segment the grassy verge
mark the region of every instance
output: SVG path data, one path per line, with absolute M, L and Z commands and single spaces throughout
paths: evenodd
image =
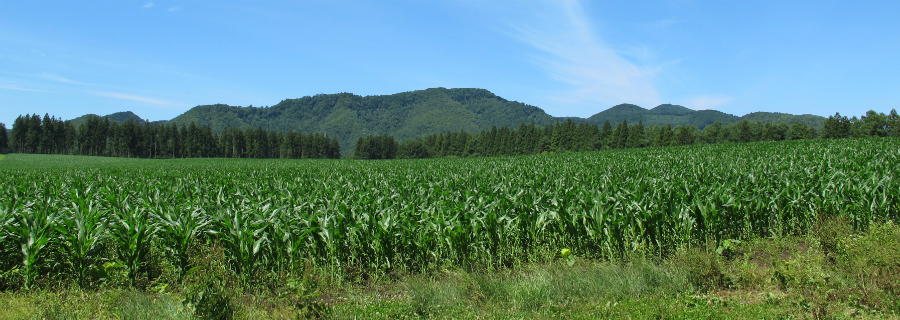
M 873 225 L 868 231 L 856 234 L 844 220 L 830 220 L 818 225 L 810 236 L 763 238 L 731 243 L 727 247 L 699 246 L 684 248 L 666 258 L 637 256 L 618 262 L 586 260 L 576 257 L 571 265 L 567 259 L 488 272 L 441 269 L 423 273 L 394 274 L 380 279 L 354 279 L 321 270 L 311 270 L 298 274 L 273 274 L 262 277 L 252 284 L 242 284 L 227 272 L 212 250 L 203 254 L 199 269 L 179 284 L 151 284 L 144 290 L 134 291 L 111 285 L 89 290 L 81 290 L 72 285 L 61 284 L 54 289 L 0 293 L 0 319 L 189 319 L 196 315 L 208 318 L 265 319 L 327 318 L 342 319 L 463 318 L 499 319 L 518 318 L 547 318 L 592 319 L 596 318 L 677 319 L 717 318 L 728 319 L 810 319 L 899 318 L 900 307 L 900 227 L 891 222 Z

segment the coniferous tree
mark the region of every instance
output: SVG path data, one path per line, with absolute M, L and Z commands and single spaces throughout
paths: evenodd
M 392 136 L 383 135 L 381 136 L 366 136 L 358 138 L 357 146 L 355 151 L 354 158 L 361 159 L 393 159 L 397 157 L 398 145 Z
M 41 118 L 37 114 L 33 114 L 28 120 L 27 125 L 27 129 L 25 137 L 25 146 L 26 152 L 31 153 L 39 153 L 42 151 L 40 149 L 41 139 L 43 135 L 41 129 Z
M 121 132 L 120 126 L 118 122 L 114 122 L 110 124 L 109 132 L 109 136 L 106 149 L 108 150 L 109 156 L 116 157 L 120 156 L 121 151 L 124 147 L 123 138 Z
M 561 126 L 558 120 L 555 125 L 552 125 L 550 140 L 550 150 L 553 152 L 560 152 L 560 141 L 562 138 Z
M 268 131 L 259 127 L 252 129 L 227 128 L 219 133 L 209 127 L 192 124 L 179 126 L 174 124 L 159 125 L 135 121 L 112 122 L 106 117 L 91 116 L 77 128 L 69 121 L 63 121 L 47 114 L 42 117 L 32 114 L 18 117 L 5 143 L 9 151 L 55 154 L 60 153 L 150 158 L 165 157 L 340 158 L 340 152 L 336 137 L 321 134 Z M 567 121 L 541 127 L 523 123 L 516 127 L 499 127 L 473 134 L 463 131 L 441 133 L 424 137 L 415 143 L 400 144 L 388 136 L 378 136 L 360 140 L 369 148 L 370 158 L 419 157 L 425 155 L 432 157 L 498 156 L 532 154 L 547 151 L 561 152 L 598 150 L 608 146 L 612 148 L 635 148 L 650 145 L 679 145 L 697 143 L 714 143 L 727 141 L 746 142 L 763 140 L 808 139 L 818 136 L 815 129 L 803 123 L 786 124 L 743 121 L 724 126 L 719 123 L 707 126 L 700 132 L 694 126 L 664 127 L 651 126 L 644 129 L 642 121 L 630 127 L 624 120 L 614 131 L 608 121 L 601 126 L 583 123 L 577 124 L 568 118 Z M 823 138 L 882 136 L 894 136 L 898 121 L 896 110 L 887 115 L 870 111 L 860 117 L 847 118 L 836 114 L 825 121 L 821 134 Z M 361 154 L 367 150 L 361 147 L 356 151 Z
M 897 112 L 896 109 L 892 109 L 888 116 L 887 115 L 886 128 L 889 136 L 896 137 L 900 136 L 900 133 L 897 132 L 900 130 L 900 116 Z
M 662 127 L 655 139 L 653 145 L 658 147 L 671 145 L 671 141 L 673 136 L 671 125 L 667 125 Z
M 603 148 L 610 148 L 613 132 L 610 122 L 607 119 L 604 123 L 602 128 L 600 132 L 600 146 Z
M 291 159 L 289 158 L 294 158 L 292 150 L 292 144 L 295 139 L 293 129 L 285 133 L 280 148 L 281 157 Z
M 63 121 L 54 117 L 53 126 L 54 135 L 52 151 L 55 154 L 67 154 L 66 135 L 66 121 Z
M 0 153 L 4 154 L 8 152 L 9 147 L 8 143 L 9 141 L 9 137 L 7 131 L 6 125 L 4 123 L 0 123 Z
M 551 142 L 552 138 L 553 126 L 547 125 L 543 129 L 539 130 L 539 136 L 535 151 L 535 153 L 542 153 L 551 151 Z
M 675 133 L 674 140 L 674 144 L 679 146 L 688 145 L 694 144 L 695 140 L 695 136 L 694 132 L 696 128 L 692 126 L 680 126 L 676 128 Z
M 338 138 L 335 136 L 333 136 L 330 145 L 330 151 L 331 149 L 330 155 L 326 158 L 335 159 L 340 159 L 341 157 L 341 153 Z
M 168 136 L 167 147 L 170 154 L 170 158 L 177 158 L 179 155 L 183 141 L 181 138 L 181 135 L 177 125 L 173 123 L 168 127 Z
M 747 120 L 739 121 L 735 127 L 736 133 L 736 142 L 749 142 L 753 141 L 753 136 L 751 131 L 750 124 Z
M 25 135 L 27 131 L 27 123 L 24 117 L 20 115 L 14 121 L 12 129 L 10 133 L 10 140 L 8 143 L 10 148 L 13 152 L 18 153 L 25 152 L 24 146 L 25 144 Z
M 232 142 L 233 150 L 233 158 L 244 158 L 248 157 L 248 150 L 246 142 L 247 140 L 245 136 L 246 132 L 239 128 L 235 128 L 232 133 L 233 133 L 233 144 Z M 302 146 L 297 150 L 299 155 L 302 155 Z
M 39 147 L 40 151 L 38 152 L 45 154 L 50 154 L 52 149 L 54 145 L 55 135 L 53 124 L 53 120 L 46 112 L 40 124 L 41 129 L 41 133 Z
M 629 134 L 629 129 L 627 124 L 627 120 L 623 120 L 623 122 L 619 124 L 613 132 L 613 138 L 612 147 L 618 149 L 627 147 L 627 143 Z
M 633 126 L 629 130 L 626 146 L 628 148 L 640 148 L 645 146 L 645 141 L 644 143 L 645 135 L 644 128 L 642 122 L 640 119 L 638 124 Z
M 397 158 L 402 159 L 417 159 L 428 158 L 430 157 L 424 142 L 422 139 L 412 139 L 399 144 L 398 149 Z
M 579 132 L 579 151 L 592 151 L 600 149 L 600 131 L 597 125 L 587 124 L 581 123 L 578 128 Z
M 511 149 L 512 145 L 510 139 L 511 136 L 509 128 L 503 125 L 497 132 L 494 154 L 502 156 L 506 156 L 511 154 Z
M 163 157 L 175 158 L 182 157 L 239 157 L 272 158 L 341 158 L 338 137 L 316 134 L 307 135 L 291 132 L 266 131 L 261 128 L 244 130 L 237 128 L 225 129 L 220 136 L 209 127 L 198 126 L 194 123 L 179 126 L 175 124 L 163 125 L 136 121 L 132 119 L 122 122 L 110 122 L 108 118 L 91 115 L 77 127 L 70 121 L 63 121 L 47 114 L 42 118 L 35 114 L 17 117 L 11 136 L 3 135 L 5 145 L 15 152 L 57 154 L 74 154 L 102 156 L 152 158 Z M 377 149 L 392 157 L 396 156 L 396 141 L 392 144 L 385 141 L 393 141 L 392 137 L 383 136 L 378 142 L 386 147 Z M 455 144 L 445 147 L 453 150 L 462 149 L 465 144 L 466 132 L 452 134 L 451 141 Z

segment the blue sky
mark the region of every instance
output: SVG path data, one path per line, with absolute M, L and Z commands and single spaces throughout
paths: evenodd
M 284 99 L 324 93 L 350 92 L 361 95 L 380 95 L 436 87 L 473 87 L 487 89 L 502 97 L 540 107 L 552 115 L 586 117 L 620 103 L 633 103 L 649 109 L 661 103 L 679 104 L 694 109 L 714 109 L 738 115 L 759 111 L 828 115 L 860 115 L 870 109 L 886 113 L 900 104 L 900 1 L 640 1 L 387 1 L 175 1 L 0 1 L 0 121 L 9 124 L 21 113 L 48 113 L 67 120 L 87 113 L 106 114 L 128 110 L 150 120 L 170 119 L 197 105 L 220 103 L 242 106 L 271 106 Z

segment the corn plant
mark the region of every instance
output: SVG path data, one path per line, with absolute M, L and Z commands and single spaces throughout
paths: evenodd
M 740 240 L 756 236 L 790 235 L 806 233 L 822 216 L 840 216 L 862 231 L 873 221 L 900 220 L 900 139 L 875 139 L 813 140 L 652 148 L 500 158 L 367 161 L 194 159 L 174 161 L 114 159 L 100 163 L 87 158 L 48 159 L 41 155 L 10 155 L 0 165 L 0 179 L 11 182 L 0 185 L 0 222 L 4 223 L 3 253 L 12 251 L 28 265 L 30 287 L 43 264 L 49 245 L 56 245 L 56 232 L 70 241 L 58 241 L 62 249 L 77 242 L 79 210 L 100 211 L 119 256 L 95 256 L 93 261 L 118 260 L 129 266 L 129 276 L 135 277 L 151 242 L 161 243 L 172 256 L 181 273 L 188 269 L 190 246 L 221 245 L 231 268 L 247 281 L 259 270 L 293 272 L 297 266 L 312 264 L 337 272 L 357 270 L 379 273 L 398 266 L 412 269 L 444 264 L 472 267 L 510 266 L 517 261 L 544 261 L 556 258 L 564 247 L 587 259 L 616 259 L 632 252 L 670 253 L 685 245 Z M 62 263 L 78 266 L 79 254 L 69 254 Z M 39 169 L 28 164 L 43 163 Z
M 0 243 L 4 244 L 4 246 L 0 247 L 0 252 L 5 256 L 13 251 L 12 247 L 8 245 L 15 241 L 14 237 L 10 234 L 11 228 L 16 221 L 13 212 L 19 210 L 16 204 L 15 199 L 18 197 L 11 196 L 12 194 L 8 192 L 5 196 L 6 201 L 0 203 Z
M 271 222 L 271 234 L 270 245 L 275 262 L 279 270 L 293 271 L 294 268 L 298 267 L 303 259 L 303 253 L 309 235 L 316 231 L 314 229 L 306 227 L 309 223 L 302 217 L 294 215 L 293 208 L 284 208 L 282 209 L 275 209 L 267 219 Z
M 109 227 L 111 236 L 114 240 L 117 255 L 124 264 L 126 268 L 130 286 L 134 287 L 139 273 L 151 248 L 151 242 L 158 228 L 150 221 L 149 212 L 143 208 L 126 206 L 114 210 L 112 214 L 113 221 Z
M 183 212 L 174 210 L 170 210 L 154 207 L 157 209 L 153 211 L 154 220 L 158 221 L 159 231 L 158 235 L 163 245 L 172 255 L 175 259 L 180 272 L 180 278 L 184 278 L 189 268 L 190 262 L 190 251 L 196 240 L 203 234 L 210 232 L 211 219 L 199 208 L 188 208 Z
M 250 281 L 256 268 L 263 263 L 265 245 L 268 241 L 268 229 L 270 221 L 258 213 L 262 211 L 269 209 L 267 205 L 257 210 L 245 206 L 229 207 L 222 210 L 215 216 L 213 233 L 223 244 L 236 274 L 243 277 L 246 281 Z
M 83 193 L 77 189 L 73 191 L 70 198 L 71 204 L 63 210 L 64 214 L 56 226 L 62 248 L 62 252 L 66 260 L 71 266 L 74 272 L 79 286 L 83 288 L 87 286 L 92 270 L 99 267 L 98 263 L 102 262 L 104 258 L 100 255 L 102 248 L 102 243 L 106 235 L 106 223 L 98 204 L 88 196 L 90 192 L 89 188 Z
M 31 289 L 47 259 L 47 247 L 55 236 L 55 227 L 59 220 L 55 213 L 51 199 L 47 198 L 39 198 L 37 202 L 32 202 L 13 212 L 13 222 L 7 225 L 7 229 L 10 235 L 20 247 L 25 289 Z

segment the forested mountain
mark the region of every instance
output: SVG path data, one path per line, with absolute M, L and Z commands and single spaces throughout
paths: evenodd
M 539 125 L 552 124 L 557 120 L 537 107 L 503 99 L 486 90 L 480 89 L 455 89 L 434 88 L 381 96 L 360 96 L 348 93 L 334 94 L 325 94 L 285 100 L 273 106 L 264 108 L 221 105 L 198 106 L 170 121 L 180 125 L 194 122 L 200 126 L 208 126 L 215 131 L 230 127 L 245 128 L 261 127 L 266 130 L 285 131 L 317 132 L 337 137 L 344 152 L 352 150 L 358 138 L 363 136 L 387 134 L 400 140 L 404 140 L 434 133 L 463 130 L 473 132 L 490 129 L 493 125 L 513 127 L 523 123 L 535 123 Z
M 198 126 L 211 128 L 216 133 L 225 128 L 257 129 L 285 132 L 289 131 L 318 133 L 337 138 L 344 154 L 351 154 L 359 137 L 389 135 L 400 141 L 443 132 L 478 132 L 497 127 L 514 128 L 521 124 L 534 123 L 539 126 L 569 121 L 601 125 L 607 121 L 616 124 L 625 121 L 632 123 L 642 122 L 645 126 L 692 126 L 700 129 L 717 122 L 726 125 L 745 120 L 766 123 L 788 123 L 801 122 L 813 128 L 821 128 L 825 118 L 819 116 L 758 112 L 740 117 L 713 110 L 695 111 L 678 105 L 664 104 L 648 110 L 632 104 L 620 104 L 585 119 L 574 117 L 553 117 L 537 107 L 504 99 L 484 89 L 455 89 L 434 88 L 390 95 L 362 96 L 349 93 L 323 94 L 295 99 L 288 99 L 269 107 L 240 107 L 221 104 L 198 106 L 169 121 L 181 126 L 193 122 Z M 122 122 L 129 119 L 145 121 L 131 112 L 122 112 L 106 116 L 111 122 Z M 73 119 L 76 126 L 88 116 Z
M 119 112 L 103 116 L 103 118 L 106 118 L 111 122 L 123 123 L 129 120 L 133 120 L 139 123 L 143 123 L 148 122 L 134 113 L 130 111 L 125 111 L 123 112 Z M 95 114 L 89 114 L 70 120 L 76 128 L 83 123 L 86 123 L 90 117 L 100 117 Z
M 820 116 L 810 115 L 797 115 L 767 112 L 756 112 L 740 117 L 714 110 L 703 110 L 695 111 L 679 105 L 663 104 L 648 110 L 632 104 L 620 104 L 591 116 L 586 120 L 590 123 L 601 125 L 606 121 L 617 123 L 624 121 L 631 123 L 641 122 L 648 126 L 653 125 L 660 126 L 668 124 L 675 126 L 693 126 L 701 130 L 709 125 L 719 122 L 725 125 L 745 120 L 766 123 L 784 123 L 791 124 L 795 122 L 800 122 L 814 128 L 821 128 L 825 118 Z

